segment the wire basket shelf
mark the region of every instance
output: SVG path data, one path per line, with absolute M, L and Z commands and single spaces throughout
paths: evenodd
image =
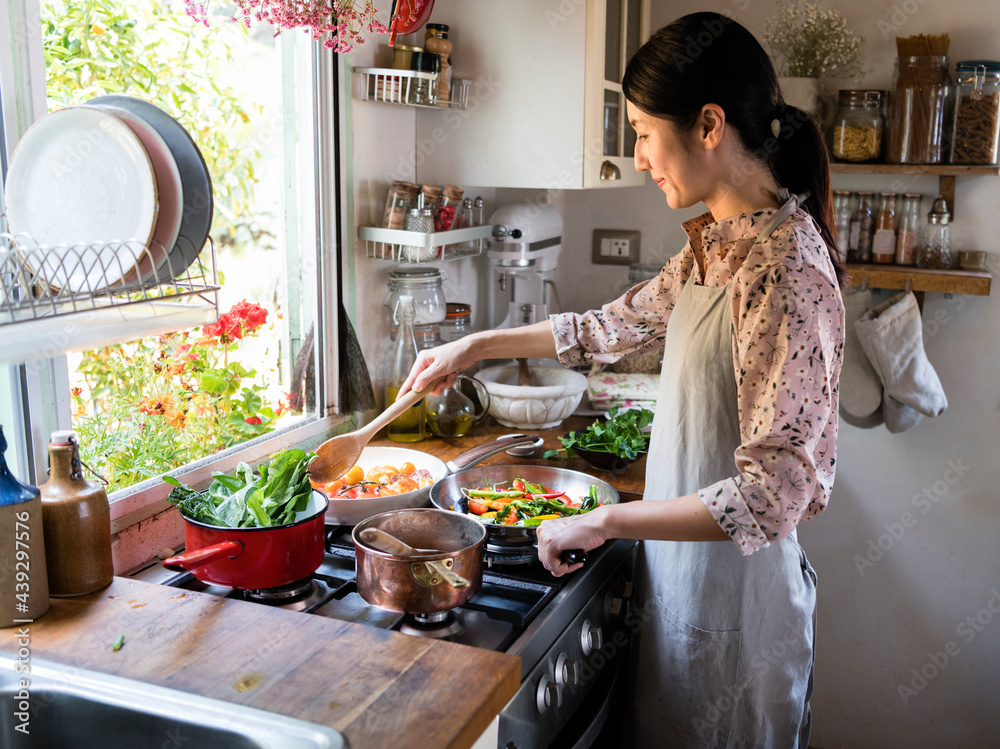
M 441 101 L 431 104 L 413 103 L 418 82 L 425 80 L 436 90 L 438 83 L 438 74 L 419 71 L 377 68 L 354 68 L 352 72 L 356 74 L 355 97 L 361 100 L 435 109 L 449 108 L 456 109 L 466 109 L 473 81 L 453 78 L 450 88 L 450 101 Z
M 215 322 L 218 318 L 218 289 L 214 246 L 210 241 L 203 252 L 181 237 L 171 252 L 136 241 L 119 241 L 68 246 L 40 246 L 28 235 L 0 234 L 0 361 L 25 361 L 39 354 L 48 357 L 71 350 L 79 350 Z
M 431 262 L 451 261 L 482 254 L 488 238 L 492 236 L 492 225 L 481 226 L 430 233 L 373 227 L 359 227 L 358 234 L 365 247 L 367 257 L 405 263 L 417 264 Z

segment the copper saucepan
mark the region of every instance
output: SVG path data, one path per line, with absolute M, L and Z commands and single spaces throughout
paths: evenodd
M 352 532 L 356 553 L 356 581 L 358 592 L 367 603 L 390 610 L 410 614 L 428 614 L 442 612 L 459 607 L 478 593 L 482 584 L 483 554 L 486 531 L 482 523 L 474 518 L 433 508 L 412 508 L 390 511 L 371 517 L 356 525 Z M 419 551 L 413 555 L 393 554 L 373 548 L 360 539 L 367 528 L 378 528 Z M 470 583 L 465 587 L 455 587 L 428 565 L 427 561 L 437 561 Z

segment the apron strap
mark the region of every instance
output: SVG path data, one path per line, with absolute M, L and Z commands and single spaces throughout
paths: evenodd
M 808 198 L 810 193 L 808 191 L 801 194 L 791 194 L 786 187 L 779 187 L 776 193 L 777 201 L 783 204 L 763 228 L 757 240 L 758 242 L 766 238 L 786 219 L 793 214 L 800 204 L 802 204 Z

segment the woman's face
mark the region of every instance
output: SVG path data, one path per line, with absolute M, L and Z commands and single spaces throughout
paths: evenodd
M 658 188 L 664 192 L 669 206 L 675 209 L 687 208 L 704 199 L 704 176 L 703 165 L 699 163 L 694 135 L 680 132 L 671 121 L 650 115 L 642 111 L 628 100 L 626 104 L 629 122 L 637 133 L 634 161 L 637 172 L 649 171 Z

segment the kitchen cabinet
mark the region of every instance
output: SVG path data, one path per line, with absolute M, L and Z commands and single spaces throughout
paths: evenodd
M 867 285 L 877 288 L 914 291 L 922 305 L 923 291 L 989 296 L 991 288 L 992 276 L 988 271 L 971 271 L 955 269 L 937 270 L 887 264 L 850 263 L 846 266 L 853 286 Z M 831 170 L 833 174 L 918 175 L 938 176 L 939 180 L 939 194 L 946 200 L 953 221 L 955 217 L 955 190 L 956 178 L 960 176 L 1000 176 L 1000 167 L 996 166 L 863 164 L 832 163 Z
M 438 0 L 433 20 L 450 24 L 456 71 L 473 81 L 465 110 L 440 113 L 421 111 L 416 112 L 416 181 L 439 184 L 449 181 L 466 185 L 557 190 L 643 185 L 645 177 L 633 168 L 634 132 L 628 124 L 620 82 L 626 62 L 649 35 L 649 0 L 510 0 L 501 5 Z

